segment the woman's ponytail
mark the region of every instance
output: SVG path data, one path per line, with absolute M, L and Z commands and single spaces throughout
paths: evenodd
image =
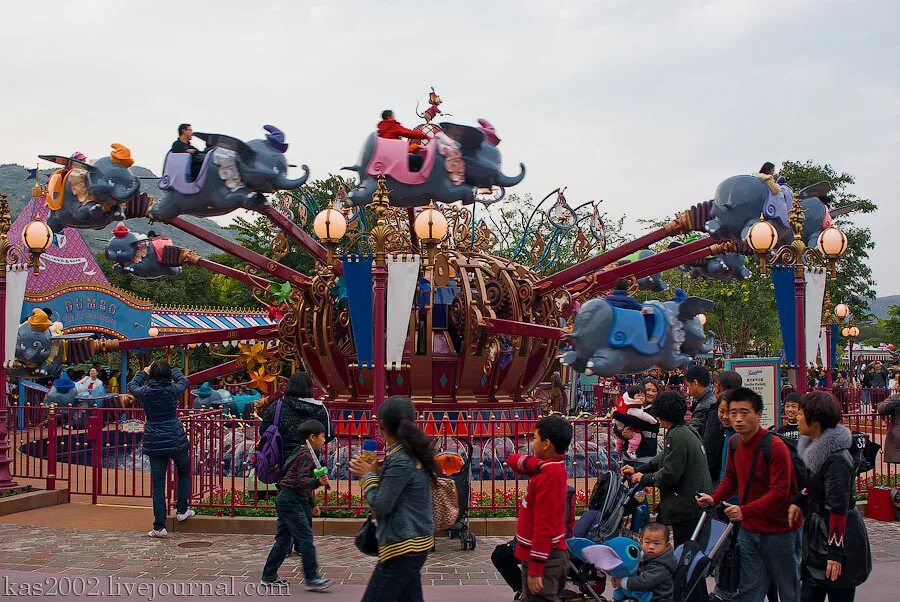
M 402 443 L 410 455 L 420 463 L 434 481 L 440 474 L 440 470 L 435 460 L 431 444 L 431 438 L 421 430 L 415 422 L 416 414 L 415 409 L 411 401 L 405 397 L 391 396 L 380 407 L 378 411 L 378 418 L 387 432 Z

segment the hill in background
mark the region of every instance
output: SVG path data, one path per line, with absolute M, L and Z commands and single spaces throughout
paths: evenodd
M 873 300 L 869 307 L 869 311 L 876 317 L 879 319 L 886 319 L 889 308 L 894 305 L 900 305 L 900 295 L 894 295 L 890 296 L 880 297 Z
M 17 164 L 0 164 L 0 192 L 5 192 L 9 197 L 11 215 L 14 220 L 31 198 L 31 190 L 34 184 L 33 180 L 25 181 L 26 168 Z M 134 219 L 125 221 L 128 227 L 143 233 L 152 229 L 158 234 L 170 237 L 176 246 L 193 249 L 205 257 L 221 251 L 177 229 L 158 222 L 151 226 L 147 219 Z M 82 229 L 81 233 L 86 243 L 93 253 L 101 252 L 111 236 L 111 231 L 117 221 L 102 230 L 92 230 Z M 209 219 L 188 216 L 184 216 L 186 220 L 199 225 L 205 229 L 234 242 L 235 236 L 233 232 L 223 228 Z M 160 198 L 162 194 L 158 187 L 156 179 L 142 180 L 144 190 L 149 196 Z M 135 165 L 132 170 L 139 176 L 155 176 L 149 169 Z M 41 170 L 41 182 L 45 183 L 55 169 Z

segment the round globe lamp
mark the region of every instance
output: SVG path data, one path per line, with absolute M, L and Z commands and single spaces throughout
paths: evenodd
M 822 231 L 819 236 L 817 246 L 819 251 L 825 258 L 833 260 L 841 256 L 847 250 L 848 242 L 846 235 L 838 228 L 833 226 Z
M 43 220 L 34 220 L 26 225 L 23 231 L 22 236 L 23 243 L 32 255 L 32 266 L 35 274 L 38 274 L 40 270 L 40 255 L 48 249 L 52 241 L 53 233 L 50 227 Z
M 839 303 L 835 308 L 835 316 L 840 320 L 844 320 L 849 314 L 850 310 L 848 305 L 843 303 Z
M 332 208 L 327 208 L 318 213 L 315 218 L 313 225 L 313 229 L 317 237 L 324 242 L 334 244 L 338 242 L 344 235 L 347 229 L 347 222 L 345 217 L 342 212 Z

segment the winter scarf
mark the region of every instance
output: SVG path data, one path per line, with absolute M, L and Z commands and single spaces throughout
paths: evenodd
M 852 434 L 846 426 L 839 424 L 833 428 L 823 430 L 822 435 L 814 440 L 806 436 L 800 435 L 798 443 L 798 450 L 800 457 L 811 474 L 817 474 L 831 455 L 844 449 L 850 449 L 853 442 Z

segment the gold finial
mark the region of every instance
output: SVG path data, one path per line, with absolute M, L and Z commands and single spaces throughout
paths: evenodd
M 376 226 L 372 229 L 371 234 L 375 242 L 375 263 L 383 266 L 386 262 L 386 254 L 385 250 L 387 238 L 389 234 L 387 226 L 386 219 L 389 207 L 389 192 L 386 186 L 385 176 L 383 174 L 378 177 L 377 187 L 370 204 L 376 216 Z

